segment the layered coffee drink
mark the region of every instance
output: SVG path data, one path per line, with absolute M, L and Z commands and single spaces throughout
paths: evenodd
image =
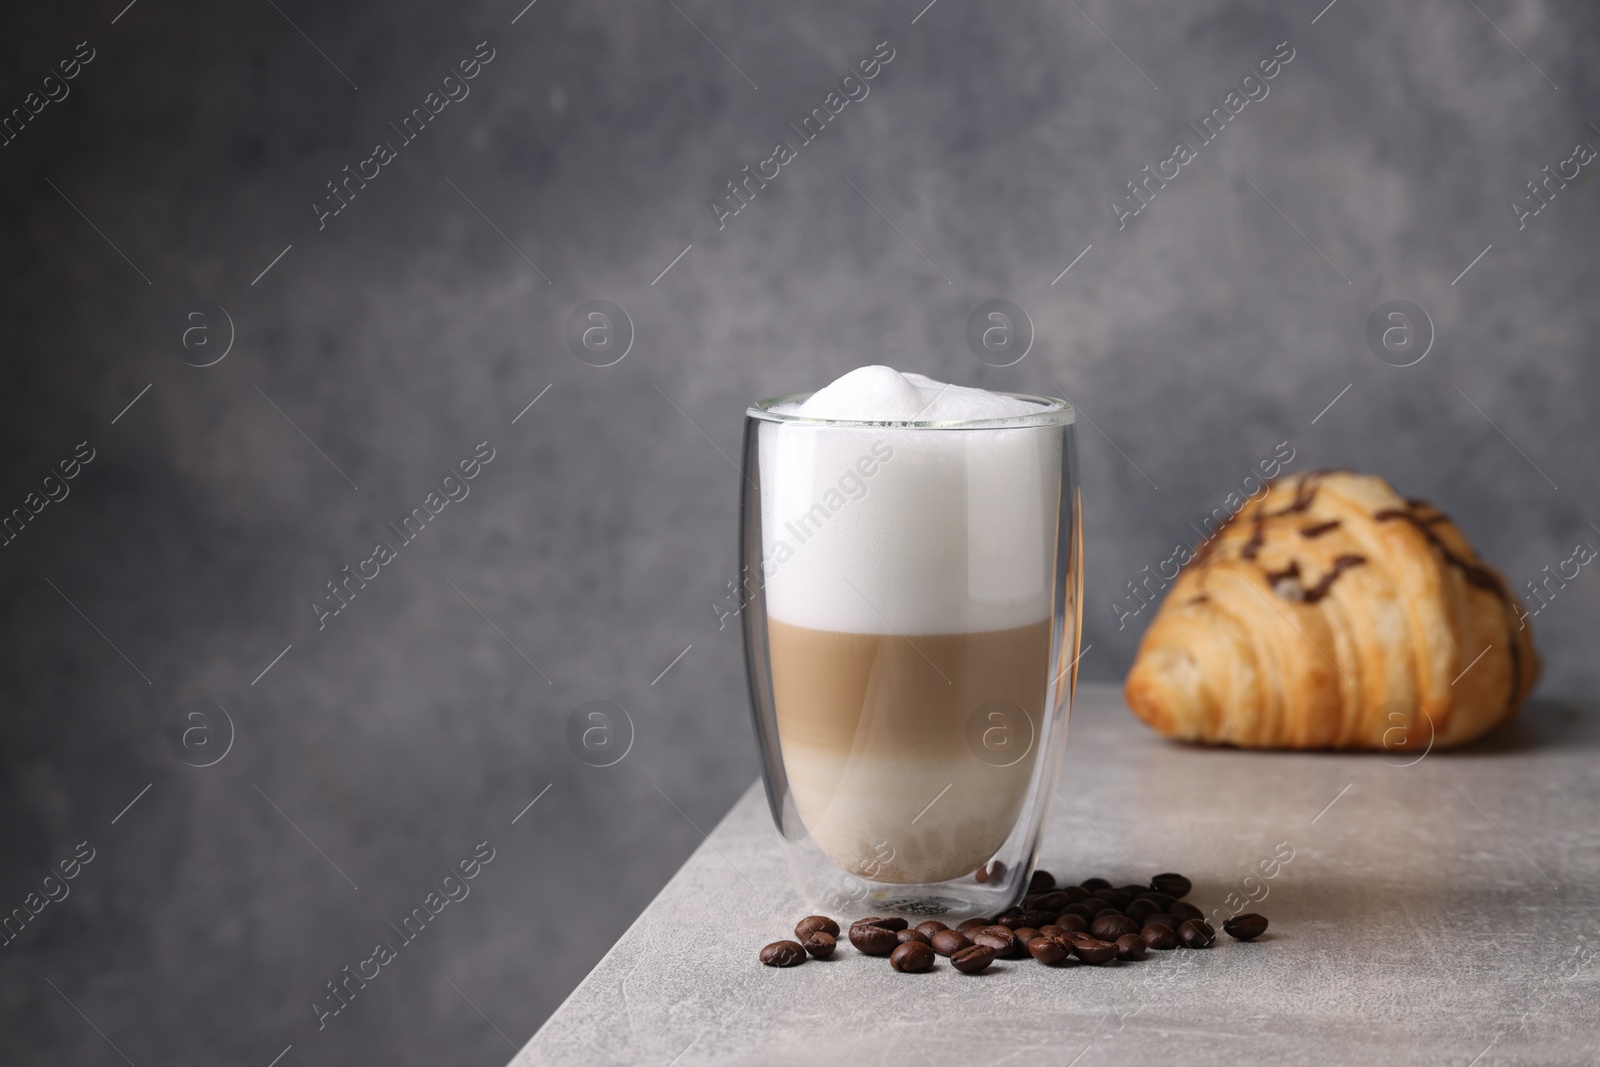
M 1059 429 L 1008 423 L 1039 413 L 1037 402 L 948 385 L 883 367 L 866 367 L 780 412 L 795 418 L 759 427 L 761 527 L 768 653 L 778 746 L 790 794 L 807 833 L 837 866 L 870 881 L 907 885 L 938 883 L 972 874 L 995 856 L 1019 824 L 1040 758 L 1040 737 L 1052 692 L 1051 657 L 1064 441 Z

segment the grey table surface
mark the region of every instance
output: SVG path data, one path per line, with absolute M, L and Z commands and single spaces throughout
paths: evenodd
M 1001 962 L 979 978 L 958 975 L 942 960 L 932 973 L 905 976 L 843 944 L 834 958 L 779 971 L 757 963 L 759 947 L 789 934 L 801 911 L 759 782 L 750 789 L 602 961 L 514 1059 L 512 1064 L 945 1063 L 1101 1065 L 1132 1063 L 1434 1064 L 1461 1067 L 1600 1063 L 1600 774 L 1600 706 L 1538 699 L 1513 723 L 1468 749 L 1415 756 L 1210 750 L 1162 741 L 1131 717 L 1115 687 L 1085 686 L 1077 694 L 1065 763 L 1039 862 L 1065 882 L 1101 874 L 1119 885 L 1173 869 L 1196 883 L 1190 899 L 1208 912 L 1248 886 L 1272 928 L 1262 941 L 1162 953 L 1132 964 L 1046 968 L 1029 960 Z M 1276 852 L 1294 856 L 1264 880 L 1256 868 Z

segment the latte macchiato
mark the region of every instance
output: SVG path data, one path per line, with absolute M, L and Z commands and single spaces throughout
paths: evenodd
M 894 884 L 930 884 L 969 875 L 993 856 L 1016 827 L 1032 778 L 1049 694 L 1053 590 L 1063 456 L 1060 433 L 1004 423 L 1039 410 L 1026 401 L 869 366 L 851 373 L 788 411 L 800 420 L 760 426 L 761 497 L 767 632 L 778 740 L 796 809 L 811 838 L 836 865 L 865 879 Z M 903 424 L 958 422 L 963 427 L 940 433 Z M 1001 731 L 1005 758 L 993 758 L 990 734 Z

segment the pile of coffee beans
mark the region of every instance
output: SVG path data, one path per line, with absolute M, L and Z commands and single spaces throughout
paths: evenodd
M 1149 886 L 1128 885 L 1117 887 L 1101 877 L 1059 888 L 1050 872 L 1035 871 L 1021 903 L 993 918 L 972 918 L 953 928 L 935 919 L 912 926 L 901 917 L 867 917 L 852 923 L 845 936 L 859 953 L 888 958 L 891 968 L 900 973 L 922 973 L 931 970 L 940 955 L 962 974 L 979 974 L 997 959 L 1031 958 L 1052 967 L 1074 960 L 1092 965 L 1143 960 L 1148 950 L 1203 949 L 1212 946 L 1217 935 L 1198 908 L 1182 899 L 1193 889 L 1188 877 L 1170 873 L 1156 875 Z M 841 930 L 837 922 L 824 916 L 808 916 L 795 926 L 795 940 L 776 941 L 760 950 L 760 962 L 769 966 L 790 968 L 811 958 L 826 959 L 834 953 Z M 1268 920 L 1257 913 L 1236 915 L 1224 922 L 1223 930 L 1236 940 L 1252 940 L 1266 932 Z

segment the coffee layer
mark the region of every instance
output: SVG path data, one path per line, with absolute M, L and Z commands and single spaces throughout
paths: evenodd
M 1008 837 L 1023 806 L 1036 757 L 1048 684 L 1050 620 L 1023 626 L 961 634 L 883 635 L 818 630 L 769 618 L 768 631 L 779 739 L 797 810 L 810 835 L 832 860 L 851 873 L 884 883 L 932 883 L 968 875 L 993 856 Z

